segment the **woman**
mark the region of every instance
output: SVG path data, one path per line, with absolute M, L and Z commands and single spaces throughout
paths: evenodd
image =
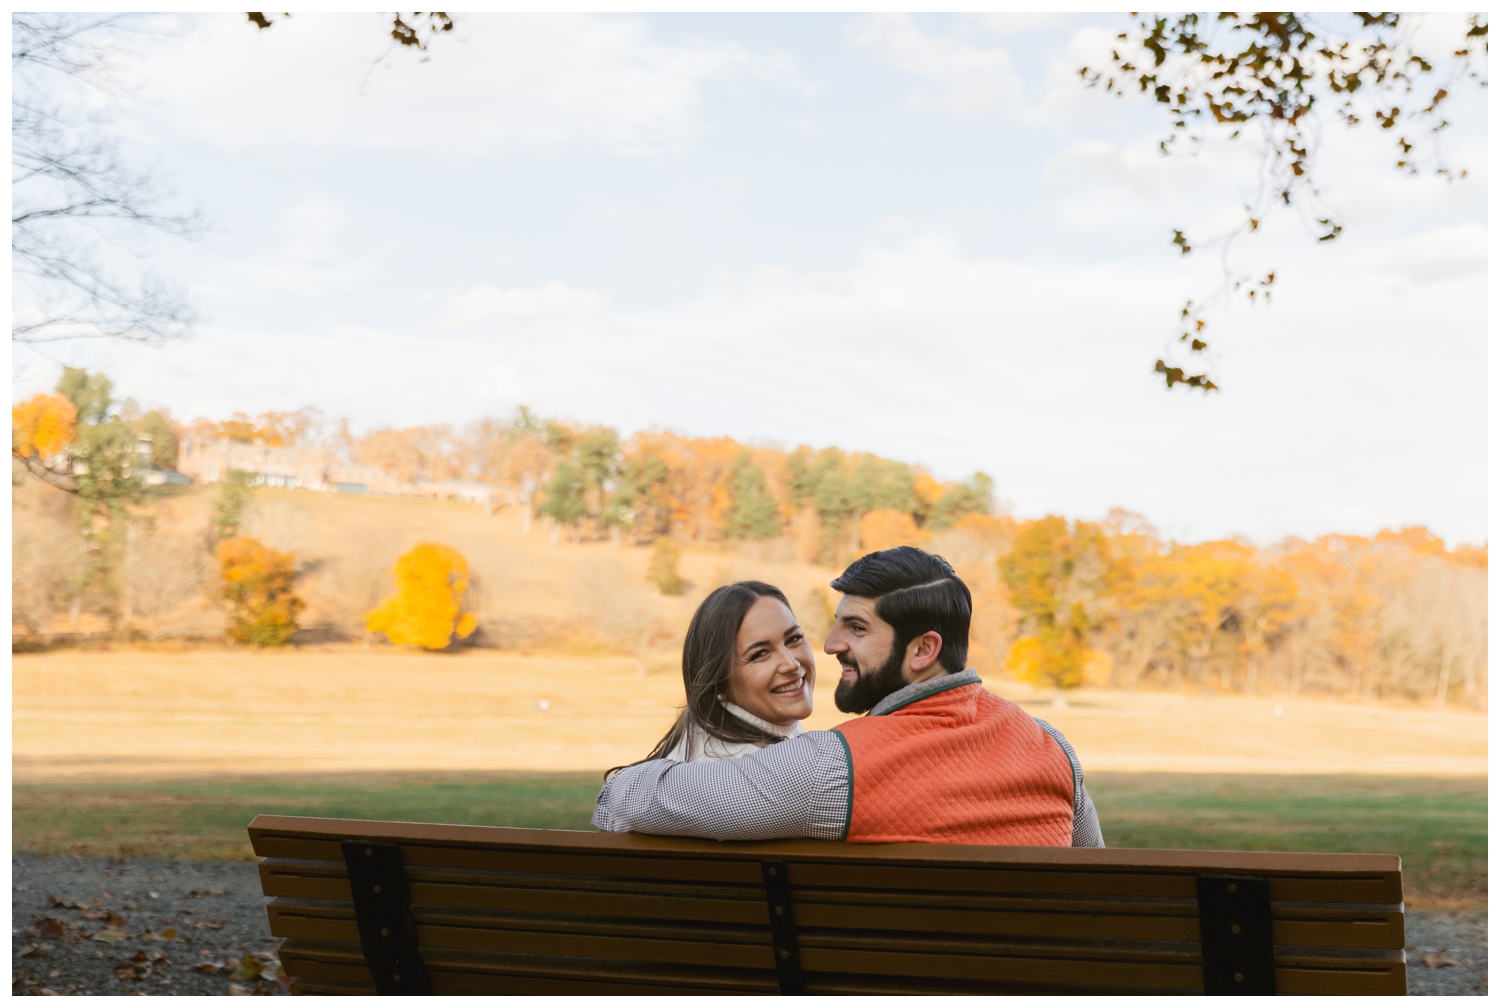
M 759 581 L 744 581 L 715 589 L 694 613 L 685 639 L 682 664 L 687 703 L 673 725 L 645 759 L 667 758 L 687 762 L 726 759 L 744 755 L 802 733 L 801 720 L 813 712 L 814 655 L 781 590 Z

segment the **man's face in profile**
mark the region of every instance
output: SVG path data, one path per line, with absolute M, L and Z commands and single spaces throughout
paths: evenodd
M 843 595 L 836 610 L 833 626 L 825 643 L 825 652 L 834 655 L 841 665 L 841 678 L 835 692 L 835 706 L 844 713 L 864 713 L 884 698 L 907 684 L 903 675 L 904 652 L 895 649 L 895 629 L 875 614 L 875 599 Z

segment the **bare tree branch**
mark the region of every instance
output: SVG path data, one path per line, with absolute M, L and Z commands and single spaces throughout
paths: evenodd
M 127 33 L 149 33 L 137 15 L 14 14 L 12 18 L 13 101 L 12 106 L 12 270 L 34 302 L 13 315 L 13 342 L 40 343 L 85 338 L 121 339 L 155 344 L 185 336 L 197 321 L 185 293 L 144 270 L 131 277 L 104 265 L 104 243 L 139 253 L 149 231 L 190 238 L 204 228 L 200 216 L 167 209 L 171 194 L 152 173 L 129 165 L 102 114 L 63 104 L 57 91 L 76 82 L 117 97 L 116 75 L 123 57 L 119 40 Z

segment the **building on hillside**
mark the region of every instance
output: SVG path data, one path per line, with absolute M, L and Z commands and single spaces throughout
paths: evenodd
M 246 442 L 223 438 L 204 438 L 190 434 L 182 439 L 179 451 L 179 469 L 198 483 L 215 483 L 227 478 L 228 472 L 237 470 L 253 473 L 255 485 L 292 488 L 324 489 L 328 461 L 324 453 L 295 448 L 267 446 L 263 441 Z
M 136 456 L 143 483 L 149 486 L 176 485 L 187 485 L 193 481 L 185 474 L 175 470 L 160 468 L 152 462 L 153 450 L 153 441 L 151 437 L 143 434 L 138 436 Z
M 179 469 L 196 483 L 214 483 L 225 479 L 230 471 L 237 470 L 254 474 L 253 485 L 343 493 L 417 496 L 482 503 L 489 515 L 502 502 L 502 490 L 484 483 L 460 481 L 407 483 L 376 467 L 344 463 L 323 450 L 266 445 L 263 441 L 247 442 L 224 438 L 205 438 L 190 434 L 182 439 L 179 454 Z
M 412 485 L 392 477 L 377 467 L 336 463 L 325 469 L 325 485 L 318 488 L 342 493 L 367 494 L 390 494 L 409 495 L 413 492 Z
M 161 469 L 155 466 L 150 466 L 144 472 L 142 478 L 143 483 L 149 486 L 176 485 L 187 485 L 192 482 L 191 478 L 179 471 Z

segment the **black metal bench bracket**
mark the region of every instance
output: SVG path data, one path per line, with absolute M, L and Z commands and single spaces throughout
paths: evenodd
M 419 954 L 400 848 L 396 844 L 347 841 L 341 845 L 348 872 L 357 925 L 364 957 L 379 995 L 432 995 L 432 988 Z
M 1204 985 L 1206 995 L 1272 995 L 1276 993 L 1270 893 L 1268 879 L 1259 876 L 1203 875 L 1196 876 Z
M 786 862 L 764 860 L 761 864 L 766 891 L 768 912 L 780 995 L 801 995 L 805 993 L 793 907 L 790 881 Z

